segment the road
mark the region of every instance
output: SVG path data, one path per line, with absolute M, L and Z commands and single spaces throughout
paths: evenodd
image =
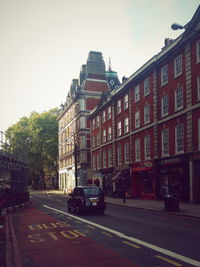
M 171 215 L 112 205 L 108 205 L 104 215 L 97 215 L 91 214 L 79 215 L 67 212 L 66 197 L 63 195 L 58 195 L 47 193 L 33 192 L 31 196 L 32 205 L 27 217 L 25 216 L 28 211 L 25 209 L 13 214 L 13 227 L 16 233 L 16 242 L 19 248 L 17 253 L 22 263 L 22 267 L 34 267 L 89 266 L 140 266 L 144 267 L 187 266 L 200 266 L 200 251 L 199 247 L 200 233 L 200 219 L 188 217 Z M 53 253 L 56 260 L 54 263 L 50 255 Z M 49 255 L 46 260 L 44 256 Z

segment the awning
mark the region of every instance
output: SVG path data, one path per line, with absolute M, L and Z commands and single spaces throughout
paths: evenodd
M 134 172 L 145 171 L 152 170 L 152 167 L 135 167 L 137 168 L 132 168 L 131 171 Z
M 117 171 L 111 178 L 111 182 L 114 182 L 120 178 L 121 171 Z

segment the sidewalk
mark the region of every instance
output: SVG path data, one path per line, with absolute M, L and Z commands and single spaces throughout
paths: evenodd
M 133 199 L 127 199 L 125 204 L 124 202 L 123 204 L 123 200 L 122 198 L 118 198 L 110 197 L 106 196 L 105 198 L 107 203 L 110 204 L 123 206 L 137 208 L 137 209 L 141 209 L 153 211 L 160 212 L 185 216 L 199 217 L 200 219 L 200 204 L 195 204 L 187 202 L 181 201 L 180 200 L 179 206 L 180 210 L 175 212 L 176 211 L 166 211 L 164 205 L 164 201 L 162 200 L 153 200 Z M 41 192 L 45 192 L 48 194 L 60 194 L 64 196 L 62 197 L 67 197 L 67 196 L 63 191 L 59 190 L 52 190 L 48 191 L 40 191 Z M 30 191 L 34 194 L 39 191 Z

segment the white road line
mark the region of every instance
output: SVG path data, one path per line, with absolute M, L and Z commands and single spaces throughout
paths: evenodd
M 105 231 L 109 232 L 121 238 L 123 238 L 141 245 L 166 255 L 177 259 L 192 265 L 198 267 L 200 267 L 200 262 L 192 259 L 173 252 L 173 251 L 168 250 L 157 246 L 147 242 L 137 239 L 133 237 L 128 236 L 122 233 L 112 229 L 106 227 L 95 223 L 84 219 L 73 215 L 54 208 L 44 205 L 42 205 L 46 208 L 59 212 L 77 220 L 79 220 L 83 222 L 91 225 L 101 229 Z

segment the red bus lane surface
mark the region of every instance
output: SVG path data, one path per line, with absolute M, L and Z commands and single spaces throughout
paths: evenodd
M 114 251 L 97 243 L 83 233 L 73 228 L 73 221 L 71 225 L 64 221 L 58 221 L 53 217 L 35 208 L 31 207 L 25 210 L 14 213 L 10 216 L 13 235 L 12 239 L 15 240 L 14 252 L 13 255 L 16 267 L 65 267 L 72 266 L 74 267 L 79 266 L 84 267 L 97 266 L 113 266 L 134 267 L 138 266 L 131 261 L 124 258 Z

